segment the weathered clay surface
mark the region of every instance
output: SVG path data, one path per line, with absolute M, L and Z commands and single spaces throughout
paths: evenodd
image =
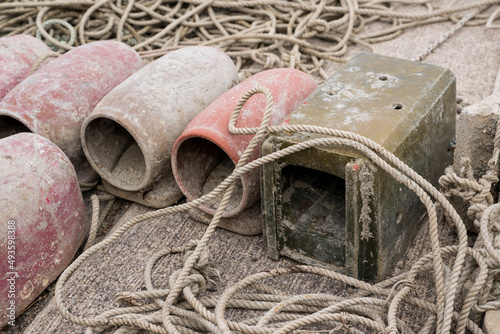
M 262 85 L 271 91 L 274 102 L 274 109 L 270 124 L 275 125 L 280 124 L 287 115 L 303 102 L 306 97 L 315 90 L 317 86 L 311 77 L 302 72 L 291 69 L 275 69 L 262 72 L 247 79 L 221 96 L 211 104 L 190 123 L 182 135 L 174 145 L 172 156 L 172 166 L 175 178 L 185 196 L 191 201 L 212 190 L 218 182 L 210 182 L 210 178 L 221 180 L 230 174 L 253 135 L 234 135 L 228 132 L 228 123 L 235 106 L 243 95 L 252 88 Z M 245 174 L 242 178 L 241 185 L 242 189 L 235 189 L 236 193 L 241 193 L 239 197 L 233 196 L 234 202 L 229 205 L 223 217 L 235 217 L 258 201 L 260 197 L 260 178 L 258 169 Z M 260 125 L 265 107 L 265 99 L 262 93 L 250 98 L 243 108 L 235 126 L 240 127 L 256 127 Z M 231 162 L 223 173 L 217 167 L 226 157 L 230 157 Z M 212 216 L 215 212 L 215 208 L 204 204 L 200 209 Z M 252 161 L 260 155 L 257 147 L 248 160 Z M 214 171 L 219 175 L 215 177 L 210 176 Z M 256 224 L 261 224 L 259 218 Z M 209 187 L 206 182 L 211 183 Z
M 82 130 L 83 148 L 91 164 L 108 183 L 108 190 L 119 196 L 155 207 L 169 206 L 183 196 L 177 187 L 166 192 L 161 187 L 170 187 L 170 183 L 174 184 L 170 166 L 170 155 L 173 144 L 191 120 L 210 103 L 237 83 L 238 77 L 236 68 L 229 57 L 219 50 L 211 47 L 188 47 L 168 54 L 146 66 L 117 87 L 100 102 L 92 114 L 84 123 Z M 162 183 L 161 179 L 171 179 L 172 182 Z M 154 189 L 157 182 L 160 182 L 160 188 Z
M 11 311 L 18 315 L 68 266 L 88 232 L 90 226 L 74 168 L 64 153 L 55 145 L 45 138 L 31 133 L 21 133 L 0 140 L 0 296 L 0 328 L 13 318 L 7 318 Z
M 30 131 L 41 135 L 51 140 L 64 151 L 77 170 L 80 165 L 85 163 L 85 157 L 81 148 L 80 129 L 83 122 L 90 114 L 99 101 L 110 91 L 142 66 L 142 61 L 138 54 L 130 47 L 123 43 L 112 41 L 100 41 L 87 44 L 70 51 L 47 64 L 17 86 L 7 94 L 0 104 L 0 138 L 19 132 L 25 132 Z
M 485 315 L 483 323 L 483 329 L 485 333 L 486 334 L 500 334 L 500 310 L 493 310 L 485 312 Z
M 492 157 L 493 153 L 494 139 L 498 122 L 500 118 L 500 92 L 490 96 L 463 109 L 457 119 L 456 144 L 456 148 L 454 154 L 454 160 L 453 169 L 456 174 L 461 175 L 467 170 L 465 167 L 469 164 L 472 169 L 474 178 L 479 179 L 489 170 L 488 162 Z M 470 204 L 461 197 L 457 195 L 452 194 L 450 201 L 461 217 L 469 230 L 478 232 L 478 228 L 474 224 L 467 214 Z
M 490 96 L 463 109 L 460 114 L 457 120 L 457 127 L 456 148 L 454 156 L 454 170 L 458 172 L 463 165 L 462 161 L 465 157 L 470 159 L 471 166 L 474 172 L 474 177 L 478 178 L 485 174 L 488 168 L 487 163 L 492 158 L 493 148 L 493 141 L 496 129 L 496 125 L 500 117 L 500 92 Z
M 133 291 L 143 289 L 143 277 L 144 259 L 151 257 L 155 252 L 169 245 L 181 245 L 184 241 L 199 237 L 203 232 L 203 228 L 186 215 L 174 215 L 149 220 L 145 223 L 137 225 L 122 241 L 116 242 L 110 250 L 87 259 L 80 269 L 75 273 L 66 290 L 64 299 L 75 315 L 95 315 L 116 306 L 112 296 L 121 291 Z M 500 63 L 500 47 L 498 29 L 487 29 L 481 26 L 466 26 L 436 50 L 424 61 L 451 69 L 457 77 L 457 94 L 466 96 L 473 103 L 490 94 Z M 287 266 L 291 264 L 291 260 L 283 259 L 279 262 L 272 262 L 263 250 L 263 245 L 260 237 L 245 237 L 222 231 L 214 234 L 210 246 L 216 257 L 217 268 L 223 278 L 218 287 L 217 295 L 223 294 L 225 287 L 229 287 L 245 276 L 282 265 Z M 443 22 L 408 29 L 395 39 L 372 45 L 376 53 L 408 59 L 422 51 L 442 34 L 449 30 L 453 23 Z M 64 319 L 52 301 L 34 322 L 28 313 L 17 319 L 16 328 L 5 328 L 7 334 L 38 334 L 42 333 L 61 334 L 85 332 L 85 327 L 74 324 Z M 332 280 L 324 279 L 327 283 L 318 284 L 312 280 L 299 280 L 301 275 L 289 275 L 278 282 L 286 287 L 294 286 L 300 294 L 323 291 L 332 294 L 345 295 L 345 285 L 332 286 Z M 403 270 L 409 270 L 419 257 L 430 251 L 428 229 L 422 227 L 420 236 L 390 276 L 398 274 Z M 402 316 L 407 323 L 424 325 L 428 312 L 416 313 L 408 310 Z M 165 278 L 178 267 L 166 272 L 165 266 L 157 266 L 156 283 L 168 289 L 168 283 Z M 122 220 L 123 223 L 147 211 L 143 206 L 132 205 Z M 442 243 L 448 245 L 456 242 L 448 232 L 440 236 Z M 327 73 L 332 74 L 341 65 L 334 63 Z M 429 301 L 434 299 L 434 295 L 428 294 Z M 447 3 L 439 0 L 438 5 Z M 80 289 L 84 286 L 94 288 Z M 146 247 L 143 240 L 148 240 Z M 427 280 L 432 283 L 432 277 Z M 171 263 L 170 259 L 164 262 Z
M 50 53 L 51 49 L 47 45 L 37 38 L 27 35 L 17 35 L 13 36 L 0 38 L 0 100 L 4 98 L 7 93 L 28 76 L 31 69 L 36 60 L 45 54 Z

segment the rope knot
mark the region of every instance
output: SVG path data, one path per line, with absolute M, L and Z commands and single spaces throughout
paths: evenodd
M 193 267 L 192 274 L 200 274 L 204 279 L 202 291 L 206 290 L 207 283 L 211 284 L 210 285 L 209 289 L 212 289 L 212 286 L 216 284 L 215 279 L 220 279 L 220 275 L 219 271 L 215 268 L 215 264 L 211 254 L 206 246 L 201 253 L 199 257 Z M 186 249 L 183 258 L 184 262 L 186 262 L 200 242 L 200 240 L 191 240 L 186 244 L 185 249 Z M 186 278 L 186 286 L 188 280 Z M 193 291 L 194 294 L 194 288 Z
M 264 70 L 267 69 L 271 69 L 277 67 L 281 67 L 282 65 L 281 59 L 276 55 L 271 53 L 260 52 L 256 50 L 252 50 L 250 54 L 251 59 L 262 66 Z
M 384 331 L 383 334 L 397 334 L 398 332 L 398 331 L 397 327 L 393 326 L 391 326 L 387 327 Z
M 115 301 L 118 302 L 123 302 L 133 306 L 143 306 L 145 302 L 140 301 L 137 297 L 137 294 L 124 291 L 120 292 L 115 295 Z
M 470 206 L 467 211 L 467 215 L 470 220 L 474 222 L 475 227 L 479 230 L 480 225 L 479 222 L 483 214 L 487 207 L 486 205 L 482 204 L 477 204 Z
M 288 63 L 288 67 L 291 68 L 296 68 L 297 65 L 300 64 L 301 53 L 297 50 L 293 50 L 289 53 L 283 53 L 281 57 L 282 60 L 286 63 Z
M 183 289 L 189 287 L 195 296 L 200 293 L 204 291 L 206 287 L 206 282 L 203 276 L 193 270 L 189 276 L 184 280 L 182 287 Z M 178 269 L 172 274 L 169 279 L 170 290 L 172 290 L 176 284 L 178 280 L 181 273 L 182 269 Z
M 415 284 L 411 281 L 407 279 L 402 279 L 394 284 L 389 292 L 389 293 L 383 303 L 383 307 L 389 307 L 387 306 L 391 303 L 390 302 L 396 294 L 396 290 L 398 286 L 402 285 L 402 288 L 408 287 L 413 288 L 415 288 Z
M 206 290 L 206 281 L 204 277 L 202 275 L 198 274 L 192 274 L 186 278 L 185 285 L 186 287 L 189 286 L 194 294 L 196 295 Z
M 497 183 L 499 179 L 495 171 L 491 170 L 488 170 L 485 175 L 483 175 L 482 179 L 483 179 L 490 183 Z
M 340 314 L 340 318 L 341 324 L 333 329 L 328 333 L 332 334 L 344 328 L 349 332 L 351 332 L 351 325 L 349 315 L 347 312 L 341 312 Z
M 314 21 L 307 25 L 310 29 L 315 31 L 320 34 L 326 34 L 330 31 L 330 27 L 327 21 L 323 19 L 317 19 Z

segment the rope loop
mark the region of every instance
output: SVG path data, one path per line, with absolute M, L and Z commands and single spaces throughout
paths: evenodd
M 236 128 L 236 122 L 239 117 L 244 106 L 252 96 L 256 95 L 260 93 L 264 94 L 265 98 L 265 108 L 264 115 L 268 115 L 263 120 L 263 124 L 269 124 L 264 122 L 269 120 L 271 116 L 271 112 L 274 105 L 272 95 L 269 89 L 265 87 L 261 86 L 261 87 L 252 88 L 240 98 L 240 99 L 234 110 L 228 123 L 228 131 L 233 134 L 243 135 L 256 134 L 257 128 Z
M 402 304 L 423 309 L 430 314 L 426 326 L 436 326 L 438 333 L 451 333 L 451 329 L 457 327 L 457 333 L 464 333 L 465 328 L 477 333 L 479 326 L 468 318 L 471 310 L 496 307 L 487 300 L 496 297 L 500 288 L 496 280 L 500 270 L 497 231 L 500 227 L 497 205 L 487 206 L 480 219 L 480 234 L 474 249 L 468 246 L 467 231 L 460 217 L 443 194 L 396 157 L 375 142 L 353 133 L 316 126 L 300 125 L 269 126 L 273 106 L 272 95 L 267 88 L 257 87 L 246 92 L 239 101 L 227 126 L 231 133 L 254 136 L 231 174 L 209 194 L 191 202 L 147 213 L 126 223 L 102 242 L 89 248 L 63 272 L 56 286 L 56 303 L 63 316 L 70 321 L 99 329 L 115 325 L 153 330 L 162 333 L 180 333 L 181 328 L 227 333 L 234 331 L 251 334 L 285 334 L 306 325 L 320 322 L 350 325 L 349 330 L 360 333 L 356 326 L 368 327 L 378 332 L 398 333 L 398 328 L 411 328 L 397 316 Z M 281 268 L 249 276 L 224 292 L 218 300 L 198 296 L 207 288 L 207 282 L 219 276 L 208 251 L 208 241 L 214 232 L 231 195 L 234 183 L 243 173 L 284 156 L 313 147 L 330 145 L 352 147 L 374 164 L 414 191 L 420 198 L 428 211 L 431 252 L 415 263 L 409 271 L 376 284 L 369 284 L 327 269 L 305 266 Z M 201 239 L 188 242 L 185 246 L 170 248 L 158 252 L 146 263 L 145 280 L 147 291 L 122 294 L 118 296 L 132 303 L 132 307 L 106 311 L 98 317 L 88 318 L 73 316 L 62 303 L 62 290 L 69 277 L 89 256 L 116 241 L 131 227 L 146 220 L 194 207 L 221 194 L 223 196 L 212 221 Z M 289 297 L 281 293 L 258 296 L 263 299 L 247 301 L 239 291 L 246 287 L 255 286 L 259 280 L 298 273 L 319 275 L 346 284 L 360 291 L 351 298 L 333 296 L 311 299 L 304 296 Z M 249 162 L 248 158 L 267 132 L 278 133 L 306 132 L 327 135 L 299 143 Z M 152 286 L 151 279 L 153 266 L 162 256 L 183 252 L 184 265 L 169 277 L 169 289 L 159 291 Z M 473 180 L 471 169 L 464 169 L 460 176 L 448 173 L 441 183 L 451 191 L 455 183 L 475 193 L 470 199 L 480 198 L 486 204 L 490 199 L 485 193 L 491 179 Z M 235 124 L 246 102 L 255 94 L 264 94 L 267 103 L 260 126 L 255 128 L 237 128 Z M 458 243 L 452 246 L 441 246 L 437 229 L 437 217 L 431 196 L 435 198 L 458 231 Z M 226 319 L 225 310 L 230 307 L 259 308 L 272 309 L 278 307 L 279 312 L 269 311 L 255 326 Z M 434 274 L 436 300 L 434 304 L 411 294 L 417 275 L 426 272 Z M 455 311 L 456 300 L 462 292 L 466 294 L 461 311 Z M 454 256 L 453 266 L 448 267 L 442 259 Z M 306 312 L 299 315 L 289 315 L 288 310 Z M 466 256 L 471 256 L 475 260 L 466 262 Z M 208 309 L 215 306 L 214 313 Z M 274 289 L 263 289 L 271 293 Z M 147 303 L 151 297 L 155 301 Z M 278 322 L 270 322 L 271 317 Z
M 47 44 L 53 51 L 64 50 L 70 50 L 75 43 L 76 39 L 76 32 L 73 26 L 66 21 L 61 19 L 50 19 L 43 22 L 37 29 L 35 34 L 36 38 L 41 39 L 42 34 L 47 40 Z M 63 39 L 66 36 L 62 35 L 56 35 L 53 37 L 49 35 L 45 28 L 53 25 L 58 25 L 62 26 L 68 30 L 69 36 L 67 41 Z
M 316 33 L 321 35 L 321 34 L 325 35 L 329 33 L 330 31 L 330 26 L 326 20 L 322 19 L 318 19 L 313 22 L 308 24 L 308 27 L 316 32 Z
M 453 27 L 441 36 L 413 60 L 421 60 L 468 23 L 485 24 L 485 28 L 498 28 L 498 9 L 487 18 L 479 14 L 489 6 L 499 4 L 499 0 L 480 0 L 459 5 L 454 4 L 435 9 L 428 1 L 411 1 L 391 0 L 385 1 L 329 0 L 301 1 L 263 0 L 253 1 L 187 0 L 181 2 L 158 0 L 149 2 L 141 0 L 104 0 L 94 1 L 82 0 L 48 1 L 28 0 L 0 2 L 0 35 L 28 34 L 43 37 L 53 50 L 62 53 L 84 44 L 99 40 L 115 40 L 123 42 L 137 50 L 144 59 L 155 59 L 179 48 L 194 45 L 208 45 L 219 47 L 239 63 L 238 69 L 241 77 L 270 68 L 283 67 L 296 68 L 318 77 L 320 82 L 330 77 L 326 74 L 328 61 L 344 63 L 349 57 L 349 50 L 356 45 L 371 52 L 371 44 L 394 39 L 410 28 L 446 21 L 454 23 Z M 55 36 L 44 28 L 52 25 L 69 31 Z M 410 6 L 423 8 L 414 12 Z M 379 22 L 392 23 L 386 25 Z
M 494 150 L 485 175 L 475 179 L 470 160 L 465 161 L 459 171 L 448 170 L 440 180 L 444 195 L 403 162 L 372 140 L 350 132 L 308 125 L 270 125 L 273 105 L 272 93 L 264 87 L 255 87 L 242 96 L 229 121 L 228 130 L 234 135 L 254 135 L 231 174 L 209 194 L 191 202 L 146 213 L 127 221 L 102 241 L 95 244 L 97 230 L 113 204 L 113 197 L 97 194 L 91 197 L 93 211 L 91 232 L 84 251 L 61 275 L 56 286 L 56 304 L 63 317 L 74 323 L 89 327 L 88 333 L 98 333 L 118 325 L 117 333 L 136 333 L 142 329 L 157 333 L 188 334 L 198 331 L 220 334 L 235 332 L 249 334 L 289 333 L 309 324 L 323 323 L 358 333 L 368 328 L 374 332 L 398 333 L 398 329 L 411 328 L 400 317 L 402 309 L 419 309 L 429 315 L 422 332 L 451 333 L 452 327 L 459 334 L 469 331 L 480 334 L 479 320 L 470 318 L 470 310 L 498 309 L 500 260 L 499 218 L 492 192 L 498 180 L 498 161 L 500 153 L 500 125 L 494 140 Z M 279 67 L 297 68 L 323 80 L 328 78 L 327 68 L 330 62 L 345 62 L 353 44 L 369 50 L 371 44 L 395 38 L 408 28 L 450 20 L 454 26 L 415 58 L 420 61 L 465 25 L 485 21 L 487 27 L 494 28 L 500 11 L 496 10 L 488 17 L 480 13 L 489 6 L 499 4 L 500 0 L 480 0 L 464 4 L 435 8 L 427 1 L 385 1 L 328 0 L 304 1 L 255 0 L 248 1 L 190 0 L 176 2 L 131 0 L 62 1 L 32 1 L 0 3 L 0 33 L 7 35 L 25 33 L 42 37 L 61 53 L 96 40 L 115 39 L 129 44 L 145 59 L 155 59 L 173 50 L 192 45 L 217 46 L 235 60 L 241 77 L 249 76 L 264 69 Z M 208 297 L 203 293 L 220 277 L 209 251 L 209 241 L 219 223 L 237 180 L 244 173 L 285 156 L 317 146 L 333 146 L 353 149 L 417 194 L 427 210 L 430 251 L 414 264 L 409 271 L 377 283 L 369 284 L 330 270 L 305 266 L 281 268 L 249 276 L 228 289 L 218 298 Z M 222 198 L 213 219 L 201 239 L 158 251 L 147 261 L 144 276 L 146 291 L 120 292 L 114 297 L 130 306 L 111 309 L 95 317 L 78 316 L 70 312 L 63 299 L 68 280 L 86 260 L 122 238 L 129 229 L 142 222 L 206 204 L 216 198 Z M 336 296 L 324 293 L 311 299 L 309 295 L 288 296 L 272 287 L 255 282 L 266 278 L 304 273 L 316 275 L 345 285 L 356 291 L 352 296 Z M 248 162 L 249 157 L 267 133 L 304 133 L 306 141 Z M 168 288 L 160 289 L 152 285 L 153 270 L 159 259 L 171 254 L 183 254 L 183 265 L 168 278 Z M 264 94 L 263 118 L 259 127 L 241 128 L 235 126 L 246 102 L 256 94 Z M 439 239 L 437 216 L 433 199 L 441 206 L 449 222 L 456 228 L 458 241 L 453 245 L 442 245 Z M 463 220 L 449 201 L 458 196 L 467 202 L 467 215 L 479 236 L 472 249 Z M 230 308 L 268 310 L 266 318 L 235 321 L 228 319 L 225 310 Z M 417 276 L 427 274 L 434 280 L 430 289 L 433 301 L 411 295 Z M 50 25 L 69 30 L 68 42 L 47 29 Z M 259 286 L 264 293 L 238 293 L 246 286 Z M 365 220 L 364 238 L 370 238 L 370 222 Z M 422 6 L 425 10 L 415 13 L 404 6 Z M 100 214 L 100 201 L 108 202 Z M 306 133 L 320 134 L 312 140 Z

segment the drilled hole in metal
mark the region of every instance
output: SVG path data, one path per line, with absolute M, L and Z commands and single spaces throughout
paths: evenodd
M 403 211 L 399 210 L 396 217 L 396 224 L 399 224 L 401 222 L 402 218 L 402 212 Z

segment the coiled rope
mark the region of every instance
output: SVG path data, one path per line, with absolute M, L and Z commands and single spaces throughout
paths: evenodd
M 210 193 L 191 202 L 146 213 L 130 220 L 101 242 L 87 249 L 61 275 L 56 286 L 55 296 L 58 309 L 67 320 L 88 327 L 86 334 L 101 332 L 111 327 L 119 327 L 114 333 L 138 333 L 142 328 L 157 333 L 192 333 L 198 331 L 225 334 L 235 331 L 252 334 L 276 333 L 285 334 L 311 324 L 324 324 L 334 330 L 344 329 L 356 333 L 363 333 L 370 330 L 385 333 L 449 333 L 483 333 L 479 326 L 482 312 L 499 308 L 500 241 L 500 203 L 485 209 L 479 221 L 480 230 L 478 239 L 473 247 L 468 246 L 467 230 L 462 220 L 445 196 L 403 162 L 372 140 L 350 132 L 315 126 L 303 125 L 268 126 L 273 107 L 272 96 L 266 88 L 257 87 L 246 93 L 235 108 L 228 126 L 230 133 L 242 135 L 255 135 L 231 174 Z M 329 270 L 308 266 L 297 266 L 273 270 L 249 276 L 227 290 L 217 299 L 197 296 L 218 273 L 213 266 L 207 245 L 217 226 L 226 207 L 237 179 L 247 171 L 290 154 L 321 145 L 348 146 L 356 149 L 373 163 L 415 192 L 426 207 L 429 219 L 428 226 L 432 251 L 418 260 L 409 271 L 376 284 L 370 284 Z M 88 257 L 102 250 L 118 240 L 133 226 L 150 219 L 189 209 L 216 198 L 222 194 L 222 199 L 212 220 L 201 239 L 179 247 L 170 247 L 155 254 L 147 263 L 144 276 L 147 291 L 119 293 L 116 299 L 129 302 L 132 306 L 112 309 L 92 318 L 73 315 L 63 301 L 65 285 L 69 278 Z M 290 296 L 258 282 L 264 279 L 298 273 L 310 273 L 341 282 L 359 291 L 350 298 L 326 294 Z M 283 133 L 305 132 L 321 134 L 326 138 L 312 139 L 248 162 L 249 155 L 267 133 Z M 170 277 L 170 289 L 155 289 L 151 277 L 154 265 L 162 257 L 178 252 L 185 253 L 185 264 Z M 253 128 L 237 128 L 235 124 L 246 101 L 255 94 L 264 94 L 266 99 L 265 112 L 260 126 Z M 438 234 L 438 220 L 433 199 L 441 206 L 458 233 L 458 243 L 454 245 L 441 245 Z M 405 304 L 427 311 L 428 317 L 422 328 L 415 328 L 413 323 L 406 323 L 398 317 L 398 312 Z M 268 309 L 264 316 L 239 322 L 226 319 L 226 308 Z M 435 301 L 415 297 L 417 276 L 432 273 Z M 258 294 L 239 293 L 244 287 L 253 287 L 263 292 Z M 495 153 L 499 150 L 499 140 L 495 140 Z M 472 310 L 476 315 L 473 320 L 469 319 Z
M 499 4 L 500 0 L 481 0 L 459 5 L 456 0 L 448 2 L 445 7 L 435 9 L 432 0 L 339 0 L 294 1 L 274 0 L 219 1 L 209 0 L 158 0 L 40 1 L 8 0 L 0 3 L 0 36 L 8 36 L 22 33 L 41 36 L 55 51 L 63 52 L 92 41 L 111 39 L 125 42 L 135 49 L 145 59 L 152 60 L 180 47 L 195 45 L 217 46 L 234 60 L 242 78 L 266 69 L 281 67 L 296 68 L 316 77 L 320 83 L 328 77 L 327 70 L 329 62 L 346 62 L 350 48 L 355 44 L 371 51 L 371 44 L 396 38 L 409 28 L 435 23 L 449 21 L 457 24 L 448 34 L 451 35 L 463 25 L 484 25 L 490 28 L 496 28 L 497 10 L 490 14 L 480 14 L 482 10 L 492 5 Z M 436 45 L 432 45 L 415 59 L 420 60 L 450 36 L 443 37 Z

